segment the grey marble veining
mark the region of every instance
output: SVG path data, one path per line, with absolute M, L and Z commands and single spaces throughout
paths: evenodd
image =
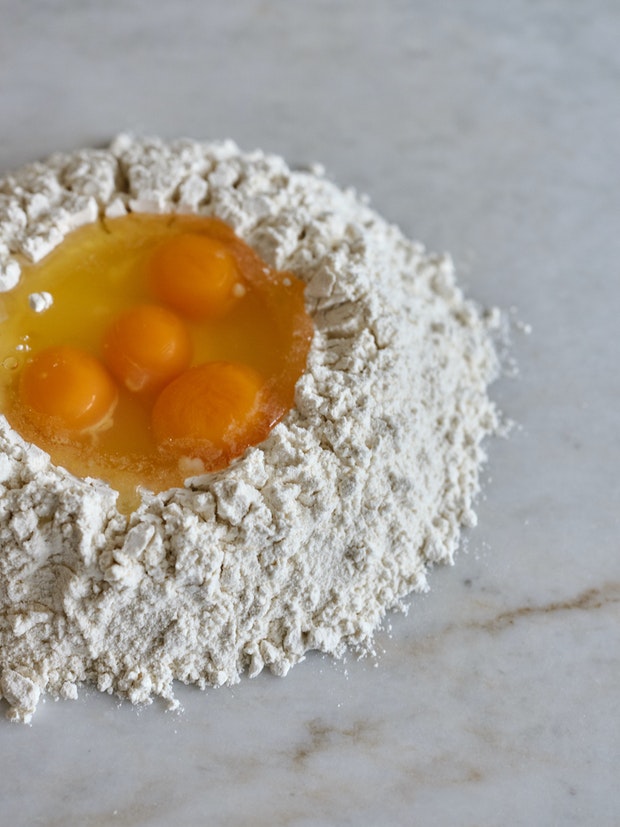
M 620 316 L 618 147 L 620 143 L 620 6 L 613 0 L 576 4 L 563 0 L 444 3 L 250 0 L 224 5 L 212 2 L 12 3 L 0 0 L 0 173 L 56 150 L 101 143 L 125 128 L 168 136 L 233 137 L 245 148 L 258 146 L 281 153 L 293 163 L 320 159 L 339 182 L 367 191 L 377 209 L 434 249 L 451 249 L 467 293 L 485 304 L 497 304 L 532 325 L 532 335 L 513 334 L 519 377 L 501 379 L 494 391 L 499 405 L 518 423 L 510 439 L 491 442 L 477 529 L 470 531 L 455 566 L 432 571 L 430 594 L 412 599 L 408 616 L 394 615 L 379 636 L 377 659 L 337 663 L 312 655 L 282 680 L 266 674 L 232 688 L 203 692 L 180 686 L 183 713 L 165 713 L 158 703 L 140 711 L 85 689 L 77 702 L 45 702 L 29 728 L 0 721 L 1 822 L 15 826 L 184 825 L 381 825 L 620 825 L 620 557 L 618 547 L 620 505 L 617 320 Z

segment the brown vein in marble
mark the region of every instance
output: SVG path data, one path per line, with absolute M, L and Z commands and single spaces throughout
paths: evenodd
M 590 588 L 580 593 L 571 599 L 556 601 L 541 605 L 525 606 L 505 611 L 486 621 L 473 621 L 464 625 L 490 632 L 498 632 L 514 624 L 517 619 L 576 610 L 588 610 L 597 609 L 620 602 L 620 582 L 611 581 L 598 588 Z
M 544 604 L 521 606 L 503 611 L 486 619 L 474 619 L 448 623 L 444 627 L 408 643 L 409 651 L 416 656 L 422 651 L 429 651 L 444 642 L 449 635 L 469 630 L 486 632 L 490 634 L 497 634 L 515 625 L 516 621 L 559 615 L 565 612 L 578 612 L 597 611 L 620 603 L 620 581 L 610 581 L 598 587 L 586 589 L 573 597 Z M 482 609 L 491 609 L 489 605 L 478 600 L 478 607 Z
M 354 721 L 350 727 L 342 728 L 334 727 L 319 719 L 312 719 L 306 725 L 309 737 L 308 741 L 294 750 L 292 756 L 292 763 L 301 769 L 311 757 L 332 747 L 336 739 L 341 744 L 351 745 L 368 744 L 374 743 L 374 728 L 370 721 L 364 720 Z

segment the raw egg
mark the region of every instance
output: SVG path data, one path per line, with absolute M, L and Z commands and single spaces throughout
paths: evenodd
M 44 348 L 27 362 L 20 376 L 19 397 L 25 408 L 30 410 L 34 419 L 47 431 L 60 435 L 65 431 L 81 433 L 103 429 L 112 425 L 112 415 L 118 400 L 118 393 L 114 383 L 102 364 L 90 354 L 77 348 L 63 345 Z
M 189 365 L 192 349 L 191 339 L 186 325 L 176 314 L 163 307 L 155 305 L 136 305 L 118 315 L 104 334 L 102 344 L 103 358 L 110 371 L 127 390 L 137 393 L 154 391 L 162 387 L 174 378 Z
M 149 277 L 154 296 L 188 318 L 200 320 L 218 317 L 224 314 L 234 302 L 239 292 L 245 289 L 241 281 L 238 266 L 232 251 L 226 243 L 216 238 L 189 233 L 185 233 L 165 241 L 157 247 L 149 261 Z
M 152 413 L 153 434 L 158 444 L 164 451 L 172 451 L 175 455 L 201 459 L 209 467 L 224 466 L 251 444 L 258 442 L 268 433 L 271 424 L 269 407 L 262 398 L 265 382 L 257 372 L 245 364 L 226 362 L 207 362 L 183 373 L 163 390 L 155 402 Z
M 304 370 L 314 327 L 304 307 L 304 284 L 291 273 L 273 270 L 221 220 L 191 216 L 130 215 L 79 227 L 39 264 L 24 264 L 20 284 L 2 296 L 0 387 L 2 409 L 16 431 L 48 452 L 53 461 L 77 475 L 102 477 L 121 493 L 120 506 L 127 511 L 137 503 L 136 486 L 159 491 L 182 484 L 187 473 L 219 471 L 252 445 L 258 445 L 294 404 L 294 386 Z M 28 299 L 45 291 L 52 299 L 43 306 Z

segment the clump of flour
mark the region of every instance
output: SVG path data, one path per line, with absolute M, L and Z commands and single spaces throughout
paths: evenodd
M 428 565 L 452 561 L 461 527 L 475 524 L 472 500 L 478 490 L 483 438 L 498 427 L 496 411 L 486 392 L 498 369 L 490 334 L 498 314 L 483 314 L 459 291 L 450 258 L 430 255 L 381 218 L 351 191 L 342 191 L 323 177 L 322 170 L 291 171 L 282 159 L 259 152 L 244 154 L 231 142 L 205 144 L 187 140 L 169 143 L 119 136 L 108 150 L 84 150 L 27 166 L 0 182 L 0 289 L 10 289 L 20 277 L 20 260 L 38 261 L 81 224 L 136 211 L 196 213 L 220 217 L 274 267 L 290 270 L 306 282 L 306 299 L 316 330 L 306 373 L 297 385 L 295 407 L 262 444 L 221 473 L 190 478 L 185 488 L 154 495 L 144 490 L 141 506 L 127 519 L 116 510 L 116 494 L 101 481 L 77 479 L 53 464 L 41 450 L 23 441 L 0 416 L 0 689 L 13 719 L 29 721 L 43 692 L 73 699 L 82 681 L 141 703 L 160 695 L 174 707 L 173 681 L 216 686 L 235 683 L 246 669 L 252 677 L 265 667 L 282 676 L 312 648 L 339 656 L 347 650 L 370 651 L 373 633 L 388 610 L 400 606 L 406 594 L 426 590 Z

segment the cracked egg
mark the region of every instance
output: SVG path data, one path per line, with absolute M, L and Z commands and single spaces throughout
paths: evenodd
M 186 477 L 222 469 L 252 445 L 259 444 L 293 405 L 295 384 L 305 368 L 313 327 L 304 307 L 304 284 L 290 273 L 273 270 L 224 223 L 212 218 L 132 214 L 89 224 L 74 231 L 42 261 L 25 267 L 18 286 L 3 295 L 4 313 L 0 378 L 4 411 L 10 423 L 23 437 L 48 452 L 55 463 L 82 477 L 100 477 L 120 492 L 119 506 L 126 510 L 136 504 L 138 485 L 159 492 L 182 484 Z

